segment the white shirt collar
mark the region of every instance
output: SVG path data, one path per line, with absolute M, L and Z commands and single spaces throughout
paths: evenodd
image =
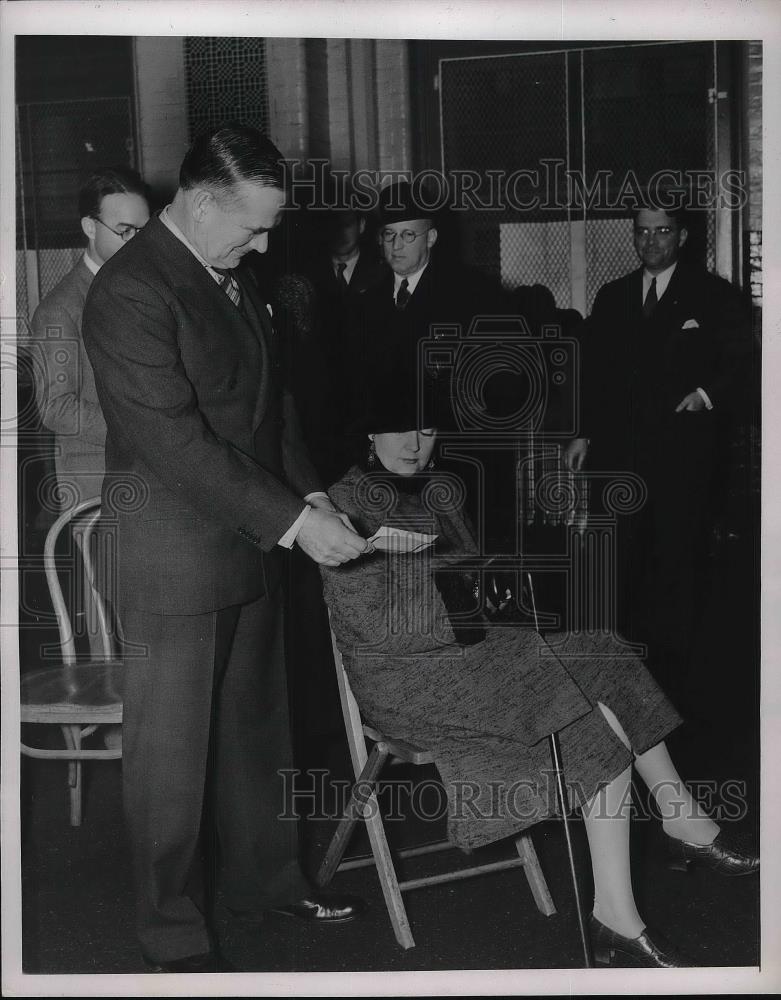
M 213 278 L 219 283 L 223 279 L 202 256 L 192 243 L 188 239 L 172 219 L 169 212 L 170 205 L 166 205 L 159 216 L 160 220 L 176 238 L 180 240 L 185 246 L 208 271 Z
M 96 262 L 89 254 L 89 252 L 85 250 L 83 257 L 84 263 L 90 272 L 94 275 L 96 275 L 101 265 Z
M 423 273 L 428 265 L 428 261 L 419 270 L 411 274 L 405 275 L 399 275 L 394 272 L 394 301 L 396 297 L 401 284 L 403 280 L 407 280 L 409 293 L 412 294 L 417 286 Z
M 652 278 L 656 277 L 656 288 L 657 300 L 661 298 L 666 290 L 677 265 L 677 261 L 655 276 L 651 274 L 644 268 L 643 271 L 643 302 L 651 285 Z

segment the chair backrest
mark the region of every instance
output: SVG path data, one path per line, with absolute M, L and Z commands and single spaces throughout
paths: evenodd
M 76 522 L 72 529 L 72 536 L 81 535 L 80 546 L 85 579 L 91 590 L 104 657 L 108 661 L 115 657 L 104 600 L 95 583 L 95 571 L 91 553 L 91 538 L 101 513 L 101 497 L 94 497 L 81 502 L 61 514 L 48 531 L 44 547 L 44 567 L 48 586 L 57 622 L 60 639 L 62 660 L 66 664 L 75 664 L 77 660 L 73 627 L 58 576 L 55 554 L 56 544 L 62 530 Z

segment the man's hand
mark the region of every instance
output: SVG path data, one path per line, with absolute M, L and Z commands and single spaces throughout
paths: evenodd
M 316 494 L 307 498 L 307 502 L 314 508 L 319 510 L 328 511 L 336 514 L 345 526 L 354 531 L 356 531 L 350 520 L 348 515 L 338 510 L 327 495 L 323 494 Z
M 312 508 L 297 534 L 296 541 L 303 551 L 317 563 L 334 567 L 354 559 L 368 550 L 369 546 L 367 541 L 344 523 L 339 513 L 324 509 Z
M 705 402 L 701 394 L 696 390 L 686 395 L 678 405 L 675 410 L 676 414 L 683 411 L 697 412 L 706 408 Z
M 588 439 L 584 438 L 575 438 L 568 444 L 563 453 L 563 460 L 565 465 L 568 470 L 576 472 L 580 470 L 584 462 L 588 448 Z

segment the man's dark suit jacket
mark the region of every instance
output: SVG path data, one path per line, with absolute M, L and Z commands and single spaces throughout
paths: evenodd
M 353 390 L 353 408 L 358 416 L 371 404 L 371 396 L 378 386 L 390 386 L 405 391 L 420 374 L 420 346 L 422 341 L 437 337 L 441 332 L 458 330 L 462 339 L 467 336 L 475 318 L 505 314 L 509 311 L 502 295 L 481 275 L 472 273 L 433 254 L 404 310 L 396 309 L 394 298 L 395 275 L 389 268 L 380 281 L 360 296 L 352 321 L 350 335 L 351 383 Z M 438 381 L 440 387 L 452 378 L 452 370 L 434 371 L 430 366 L 427 373 L 433 385 Z
M 696 421 L 704 431 L 713 427 L 713 416 L 730 408 L 746 389 L 751 345 L 747 315 L 738 293 L 727 281 L 680 260 L 649 322 L 642 318 L 642 267 L 600 288 L 582 338 L 584 365 L 581 435 L 592 439 L 592 449 L 607 461 L 631 461 L 637 450 L 663 438 L 665 445 L 675 446 L 682 421 Z M 675 414 L 675 407 L 698 386 L 706 391 L 715 410 Z
M 102 267 L 92 286 L 85 310 L 84 335 L 108 428 L 104 508 L 115 512 L 119 529 L 120 603 L 160 613 L 194 614 L 252 601 L 272 587 L 281 570 L 282 553 L 276 543 L 304 509 L 303 496 L 321 487 L 302 443 L 294 408 L 280 377 L 279 346 L 263 297 L 243 267 L 235 273 L 241 287 L 245 319 L 202 265 L 157 217 Z

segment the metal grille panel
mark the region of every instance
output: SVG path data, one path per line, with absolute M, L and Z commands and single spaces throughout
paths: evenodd
M 550 223 L 508 223 L 500 225 L 501 283 L 508 288 L 514 288 L 520 285 L 533 285 L 542 281 L 551 291 L 559 308 L 571 307 L 570 254 L 570 225 L 566 222 Z
M 463 225 L 473 232 L 499 227 L 499 270 L 504 285 L 541 283 L 551 289 L 560 308 L 585 301 L 589 310 L 600 285 L 636 266 L 627 205 L 616 205 L 618 195 L 633 190 L 641 194 L 651 177 L 659 171 L 694 171 L 715 171 L 717 158 L 713 110 L 708 96 L 714 84 L 714 46 L 708 42 L 609 46 L 571 51 L 568 74 L 565 52 L 554 52 L 442 60 L 440 64 L 440 101 L 443 171 L 470 170 L 485 176 L 489 170 L 503 173 L 506 178 L 518 169 L 539 170 L 538 194 L 546 204 L 522 211 L 506 198 L 495 212 L 471 210 L 463 214 Z M 698 249 L 708 268 L 714 268 L 716 238 L 715 211 L 708 210 L 699 218 Z M 563 206 L 569 201 L 564 168 L 582 172 L 586 190 L 598 192 L 592 205 L 571 204 L 571 217 Z M 496 273 L 490 239 L 465 239 L 473 257 L 468 263 Z M 568 223 L 582 222 L 586 219 L 584 258 L 573 274 Z M 559 161 L 563 169 L 546 173 L 543 160 Z M 606 171 L 610 180 L 606 187 L 595 184 L 598 171 Z M 582 122 L 568 115 L 568 103 L 579 106 Z M 578 59 L 583 73 L 574 70 Z
M 81 243 L 82 237 L 77 207 L 78 191 L 89 176 L 97 170 L 116 165 L 135 166 L 131 101 L 126 97 L 118 97 L 21 104 L 18 109 L 20 156 L 22 175 L 17 181 L 21 194 L 21 211 L 17 219 L 17 245 L 19 249 L 68 248 Z
M 619 277 L 640 264 L 634 249 L 632 220 L 625 218 L 614 218 L 612 219 L 594 219 L 586 221 L 586 257 L 588 262 L 587 277 L 587 308 L 590 313 L 597 292 L 603 284 Z
M 585 163 L 587 178 L 591 181 L 597 170 L 608 170 L 613 194 L 618 192 L 631 171 L 643 188 L 659 171 L 707 170 L 713 167 L 708 148 L 713 129 L 709 90 L 713 85 L 713 43 L 692 43 L 608 47 L 583 50 L 583 108 L 586 138 Z
M 268 105 L 265 38 L 240 38 L 202 37 L 185 39 L 185 60 L 189 131 L 191 140 L 211 128 L 228 121 L 237 121 L 254 126 L 264 132 L 268 131 Z
M 537 169 L 542 161 L 563 157 L 567 148 L 567 104 L 565 56 L 562 52 L 518 57 L 443 60 L 441 66 L 442 153 L 445 171 L 468 170 L 483 175 L 488 171 L 502 171 L 507 178 L 519 169 Z M 493 214 L 496 222 L 523 219 L 528 221 L 551 217 L 550 210 L 540 209 L 521 212 L 511 209 Z M 549 193 L 564 198 L 564 189 Z

